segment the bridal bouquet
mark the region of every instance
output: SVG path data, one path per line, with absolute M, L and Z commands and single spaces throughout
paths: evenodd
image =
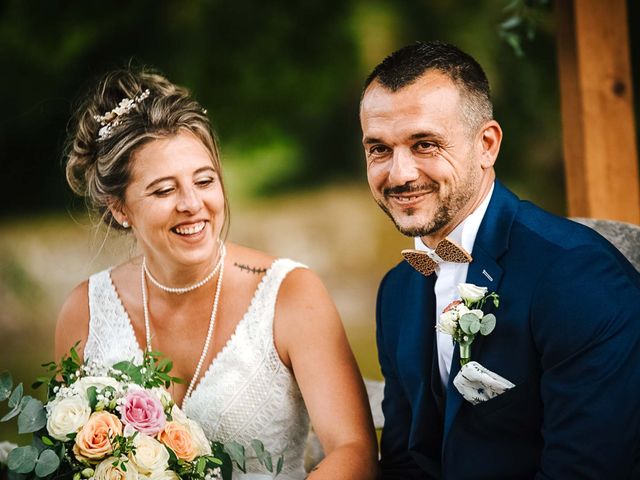
M 7 456 L 6 463 L 10 471 L 29 479 L 162 480 L 188 479 L 193 480 L 231 479 L 232 459 L 242 470 L 244 449 L 235 444 L 226 450 L 221 443 L 208 441 L 201 427 L 181 411 L 164 388 L 182 381 L 169 375 L 173 364 L 167 359 L 160 359 L 157 352 L 146 353 L 141 366 L 125 361 L 108 368 L 89 363 L 82 364 L 76 351 L 73 347 L 59 364 L 52 362 L 45 365 L 51 377 L 39 377 L 34 386 L 47 385 L 47 403 L 23 394 L 22 383 L 14 388 L 11 376 L 7 373 L 0 374 L 0 401 L 8 401 L 9 411 L 0 421 L 17 417 L 19 433 L 34 433 L 32 445 L 15 448 Z M 269 453 L 263 451 L 263 455 L 271 463 Z

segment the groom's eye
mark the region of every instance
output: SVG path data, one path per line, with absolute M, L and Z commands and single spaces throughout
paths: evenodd
M 369 148 L 369 155 L 373 155 L 378 156 L 383 155 L 389 152 L 390 150 L 387 146 L 383 145 L 375 145 Z
M 420 141 L 422 142 L 418 142 L 414 147 L 414 151 L 415 150 L 420 153 L 427 153 L 432 151 L 438 147 L 435 143 L 426 141 Z

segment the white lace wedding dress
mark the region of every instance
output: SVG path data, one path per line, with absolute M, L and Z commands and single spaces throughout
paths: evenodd
M 276 298 L 281 282 L 291 270 L 304 266 L 287 259 L 277 259 L 268 270 L 256 290 L 249 307 L 229 341 L 217 356 L 191 394 L 183 402 L 182 408 L 187 415 L 200 423 L 209 439 L 226 442 L 234 440 L 247 447 L 247 453 L 254 452 L 249 446 L 252 438 L 262 441 L 275 460 L 280 454 L 284 456 L 283 472 L 276 478 L 283 480 L 296 480 L 304 478 L 303 458 L 309 423 L 308 414 L 295 378 L 281 361 L 275 348 L 273 336 L 273 322 Z M 113 285 L 109 269 L 89 277 L 90 327 L 84 354 L 85 358 L 108 366 L 123 360 L 133 360 L 139 363 L 142 359 L 142 351 L 137 341 L 128 315 Z M 234 472 L 234 479 L 251 480 L 272 477 L 256 459 L 247 460 L 247 474 Z

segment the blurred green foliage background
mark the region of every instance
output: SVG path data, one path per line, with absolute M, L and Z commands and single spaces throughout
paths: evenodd
M 92 273 L 124 259 L 136 250 L 131 240 L 94 228 L 83 212 L 83 201 L 73 198 L 64 180 L 63 150 L 68 122 L 81 94 L 104 72 L 131 63 L 155 67 L 176 83 L 187 86 L 206 109 L 221 140 L 224 170 L 232 208 L 232 240 L 305 262 L 321 274 L 337 304 L 364 375 L 378 377 L 374 335 L 375 288 L 384 272 L 399 260 L 398 250 L 411 242 L 398 234 L 370 199 L 366 184 L 358 115 L 361 86 L 370 69 L 392 51 L 415 40 L 444 40 L 455 44 L 478 59 L 492 83 L 496 117 L 506 134 L 497 166 L 498 176 L 520 195 L 556 213 L 565 214 L 560 115 L 553 17 L 550 2 L 535 0 L 201 0 L 147 0 L 99 2 L 46 0 L 0 0 L 0 179 L 0 363 L 0 370 L 8 369 L 27 383 L 39 373 L 39 364 L 52 359 L 52 334 L 58 309 L 71 287 Z M 512 2 L 525 9 L 535 22 L 535 37 L 522 39 L 523 56 L 517 56 L 499 26 L 513 16 L 505 7 Z M 628 0 L 633 66 L 640 64 L 638 20 L 640 3 Z M 0 425 L 0 438 L 15 438 L 10 428 Z
M 505 142 L 498 170 L 507 182 L 554 211 L 564 211 L 556 64 L 550 7 L 536 7 L 537 23 L 535 40 L 524 42 L 525 57 L 519 58 L 497 32 L 506 17 L 506 1 L 400 0 L 274 0 L 270 1 L 226 0 L 95 2 L 36 0 L 6 0 L 0 8 L 0 58 L 3 64 L 0 145 L 3 177 L 11 182 L 0 193 L 0 214 L 12 216 L 25 212 L 66 208 L 71 200 L 60 167 L 67 123 L 79 97 L 104 71 L 131 63 L 156 67 L 176 83 L 188 86 L 208 111 L 221 140 L 227 169 L 240 173 L 236 189 L 247 195 L 280 193 L 288 189 L 301 189 L 338 180 L 362 181 L 362 157 L 359 139 L 358 106 L 361 85 L 369 70 L 394 49 L 416 40 L 442 39 L 453 43 L 475 56 L 485 68 L 493 87 L 497 117 L 505 127 Z

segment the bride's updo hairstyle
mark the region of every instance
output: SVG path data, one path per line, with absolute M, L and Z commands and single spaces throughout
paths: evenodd
M 108 73 L 89 94 L 75 114 L 67 143 L 66 154 L 67 158 L 66 171 L 67 182 L 75 193 L 85 198 L 89 206 L 100 214 L 101 220 L 110 227 L 123 230 L 110 213 L 109 206 L 124 201 L 125 192 L 130 180 L 134 153 L 152 140 L 170 137 L 181 131 L 189 131 L 200 140 L 209 153 L 215 170 L 218 174 L 225 200 L 225 224 L 223 231 L 227 230 L 229 215 L 227 197 L 222 180 L 219 150 L 205 110 L 191 96 L 187 89 L 173 84 L 163 76 L 146 70 L 136 70 L 129 68 Z

